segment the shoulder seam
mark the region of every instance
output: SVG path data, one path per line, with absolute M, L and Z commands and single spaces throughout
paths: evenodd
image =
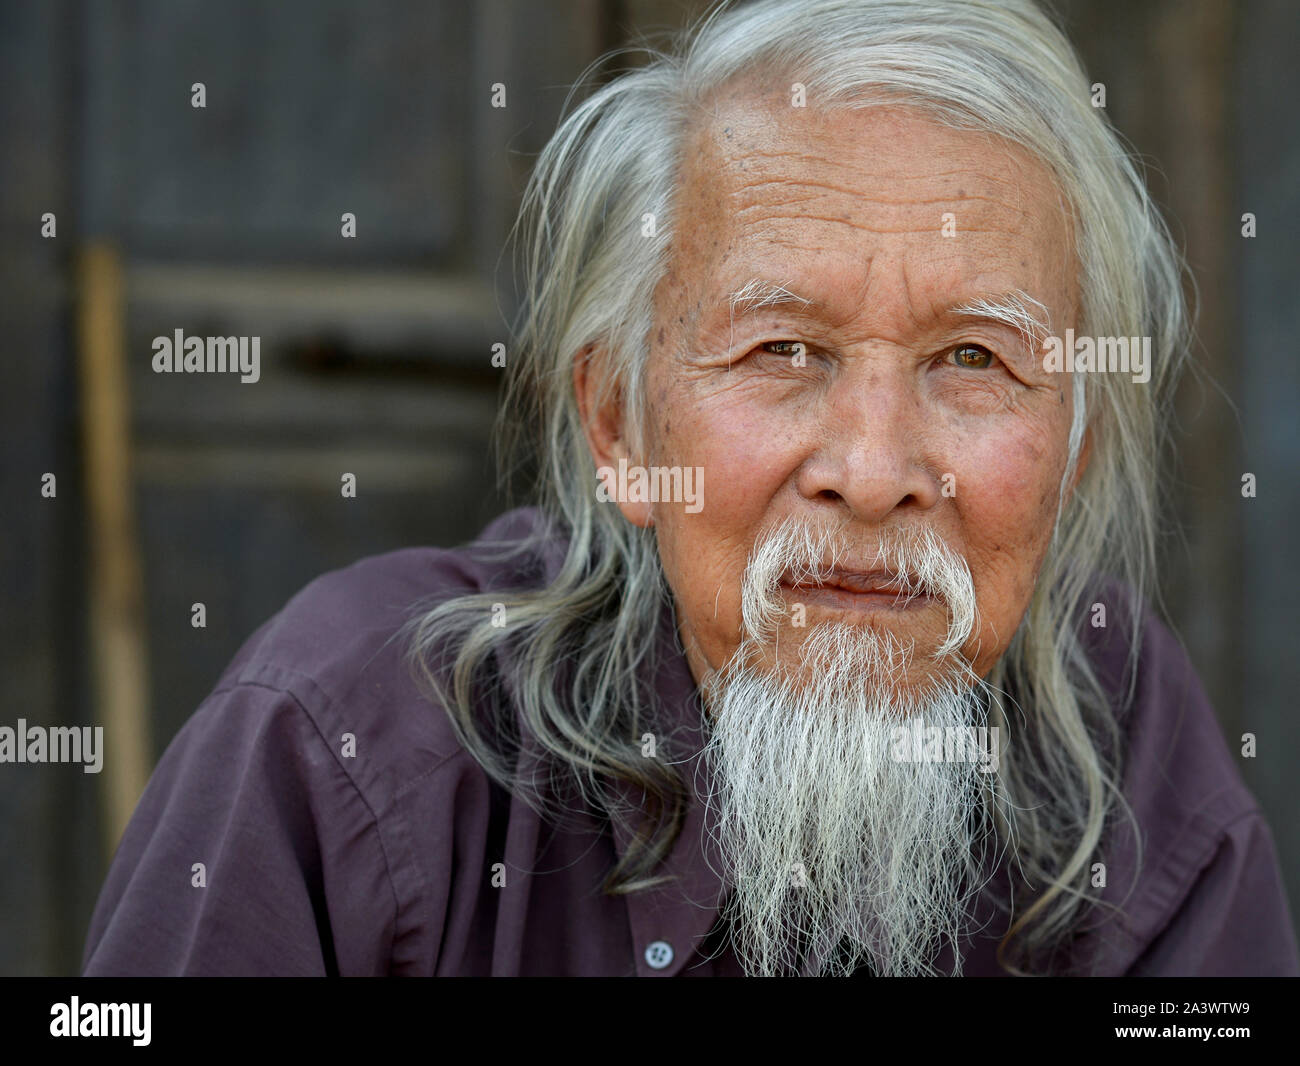
M 365 809 L 379 843 L 385 866 L 385 875 L 392 895 L 394 916 L 386 955 L 389 973 L 392 969 L 396 942 L 409 931 L 398 928 L 404 908 L 393 871 L 393 858 L 382 820 L 396 809 L 398 800 L 411 787 L 443 769 L 460 754 L 469 755 L 462 747 L 440 756 L 434 764 L 418 775 L 398 786 L 381 811 L 377 807 L 334 749 L 322 730 L 321 724 L 299 692 L 290 684 L 276 684 L 256 677 L 260 669 L 270 668 L 298 679 L 309 686 L 313 695 L 332 706 L 334 702 L 310 675 L 272 663 L 264 663 L 257 667 L 250 667 L 212 692 L 213 696 L 240 688 L 254 688 L 269 691 L 288 698 L 311 725 L 313 732 L 329 754 L 333 767 L 346 779 Z
M 278 684 L 260 679 L 255 675 L 264 670 L 274 670 L 293 677 L 306 684 L 320 701 L 333 707 L 337 703 L 316 681 L 311 675 L 273 662 L 267 662 L 249 666 L 237 676 L 212 691 L 211 697 L 241 687 L 255 687 L 289 696 L 308 718 L 340 770 L 347 778 L 375 818 L 381 817 L 381 812 L 368 796 L 365 786 L 357 780 L 346 765 L 341 763 L 321 729 L 321 725 L 303 697 L 291 684 Z M 425 779 L 461 754 L 469 754 L 458 744 L 454 751 L 439 754 L 433 764 L 414 777 L 397 786 L 390 800 L 404 793 L 412 783 Z M 383 813 L 388 810 L 389 804 L 382 808 Z
M 290 689 L 254 680 L 239 680 L 225 687 L 221 691 L 242 687 L 259 688 L 288 697 L 310 724 L 314 733 L 331 758 L 331 764 L 346 779 L 365 808 L 378 839 L 385 866 L 385 876 L 388 881 L 393 900 L 394 913 L 393 928 L 386 953 L 389 971 L 391 970 L 393 949 L 396 940 L 398 918 L 402 910 L 392 872 L 391 858 L 379 822 L 379 816 L 359 785 L 343 765 L 339 763 L 329 742 L 321 731 L 320 725 L 296 693 Z

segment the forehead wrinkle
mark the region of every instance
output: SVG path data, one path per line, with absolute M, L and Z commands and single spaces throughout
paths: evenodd
M 946 202 L 986 203 L 1023 216 L 1028 214 L 1019 204 L 1024 192 L 1022 179 L 1017 169 L 1008 178 L 991 173 L 976 160 L 962 160 L 952 167 L 939 170 L 864 173 L 860 162 L 822 154 L 814 136 L 792 149 L 757 147 L 740 149 L 714 140 L 720 167 L 746 173 L 737 192 L 756 192 L 771 186 L 805 186 L 811 191 L 809 196 L 792 200 L 810 199 L 819 194 L 843 194 L 856 201 L 886 207 L 922 205 L 929 206 Z M 928 184 L 941 177 L 975 184 L 975 190 L 960 194 L 949 192 L 930 199 L 894 198 L 863 189 L 864 177 L 869 185 L 893 190 L 917 183 Z M 842 174 L 847 180 L 843 183 L 826 176 L 815 176 L 803 170 L 791 172 L 781 165 L 790 160 L 819 166 L 837 177 Z M 997 145 L 1004 151 L 1015 146 Z
M 731 194 L 734 198 L 748 201 L 737 207 L 737 211 L 793 206 L 814 202 L 830 194 L 841 195 L 848 203 L 890 208 L 917 208 L 960 203 L 986 203 L 1021 217 L 1027 217 L 1032 213 L 1008 199 L 974 193 L 945 193 L 925 198 L 895 197 L 872 193 L 857 187 L 804 177 L 781 176 L 748 180 Z M 790 190 L 785 197 L 770 194 L 768 190 Z M 880 184 L 898 184 L 881 179 Z

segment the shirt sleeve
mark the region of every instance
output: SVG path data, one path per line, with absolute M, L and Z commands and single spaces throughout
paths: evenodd
M 375 817 L 340 762 L 340 752 L 328 744 L 292 693 L 242 682 L 213 694 L 186 724 L 162 757 L 119 845 L 91 921 L 83 962 L 84 975 L 284 975 L 371 975 L 387 973 L 397 906 Z
M 1257 810 L 1242 817 L 1228 827 L 1206 864 L 1195 876 L 1184 900 L 1167 925 L 1128 972 L 1134 976 L 1300 976 L 1300 960 L 1271 833 Z

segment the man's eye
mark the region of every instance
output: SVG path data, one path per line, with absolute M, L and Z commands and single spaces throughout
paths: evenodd
M 772 354 L 790 357 L 796 357 L 807 356 L 807 347 L 803 342 L 786 340 L 781 341 L 765 342 L 759 346 L 764 351 Z
M 961 345 L 950 353 L 955 364 L 961 367 L 972 369 L 985 369 L 991 366 L 996 358 L 992 352 L 982 346 L 976 345 Z

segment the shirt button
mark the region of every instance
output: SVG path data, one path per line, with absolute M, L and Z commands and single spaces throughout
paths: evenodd
M 658 940 L 649 944 L 645 950 L 644 956 L 648 965 L 654 969 L 658 970 L 666 968 L 673 962 L 674 952 L 670 944 L 662 940 Z

